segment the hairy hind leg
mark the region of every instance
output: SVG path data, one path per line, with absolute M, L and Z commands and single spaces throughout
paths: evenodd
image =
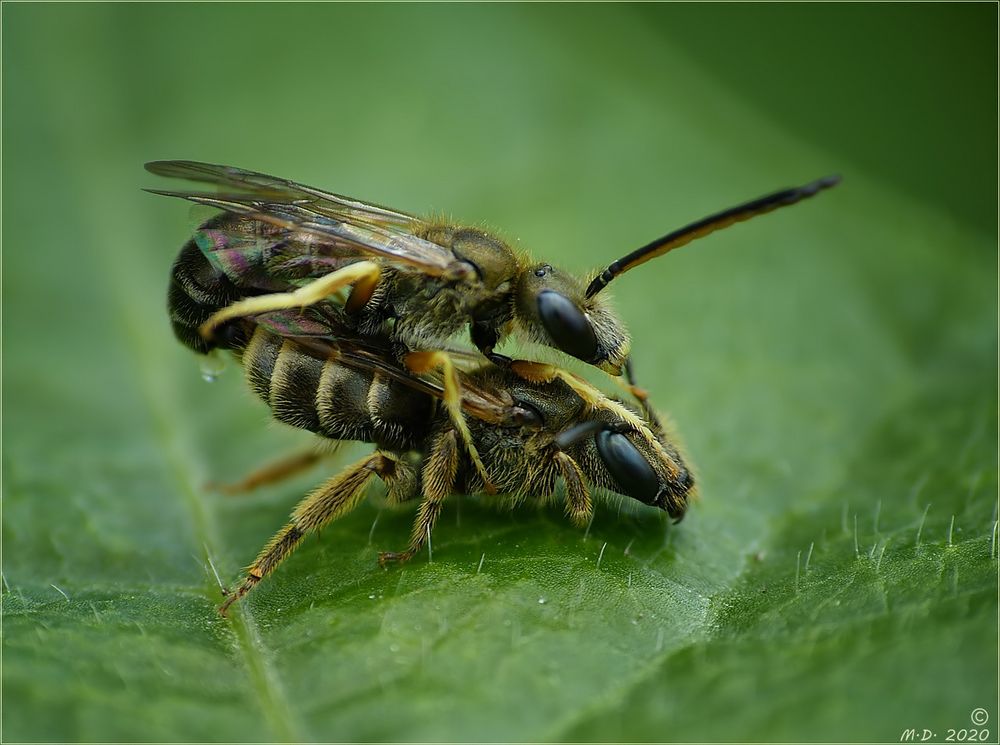
M 240 480 L 229 483 L 211 482 L 205 486 L 212 490 L 230 496 L 243 494 L 254 490 L 262 486 L 280 482 L 310 468 L 322 459 L 333 454 L 332 450 L 328 449 L 323 451 L 312 448 L 307 450 L 294 453 L 281 459 L 266 464 L 250 473 Z
M 348 310 L 356 309 L 369 299 L 381 276 L 381 266 L 373 261 L 361 261 L 349 265 L 317 279 L 291 292 L 266 294 L 244 298 L 214 313 L 199 328 L 202 337 L 209 340 L 220 325 L 233 319 L 261 314 L 267 312 L 303 308 L 325 300 L 345 286 L 355 285 L 347 304 Z
M 453 492 L 459 463 L 457 439 L 455 430 L 449 430 L 438 438 L 423 470 L 422 479 L 423 489 L 422 500 L 412 528 L 409 546 L 404 552 L 384 552 L 379 555 L 379 563 L 382 567 L 389 563 L 403 563 L 414 557 L 430 539 L 431 532 L 439 516 L 445 499 Z
M 568 454 L 558 450 L 553 457 L 555 462 L 558 466 L 566 487 L 566 513 L 572 523 L 578 527 L 585 527 L 593 517 L 593 506 L 590 494 L 582 471 L 577 463 Z
M 229 592 L 218 612 L 225 616 L 230 606 L 248 593 L 265 577 L 275 570 L 280 563 L 291 554 L 305 536 L 353 510 L 359 504 L 371 477 L 377 474 L 387 485 L 391 494 L 397 492 L 396 487 L 416 484 L 416 478 L 412 468 L 402 460 L 385 451 L 377 451 L 350 466 L 324 483 L 304 498 L 293 511 L 289 523 L 274 535 L 246 570 L 244 579 L 234 591 Z M 396 493 L 394 498 L 401 499 L 403 495 Z

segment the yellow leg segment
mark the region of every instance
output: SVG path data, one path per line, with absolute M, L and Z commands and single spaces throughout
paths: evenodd
M 635 398 L 641 404 L 645 405 L 649 397 L 648 391 L 636 385 L 628 383 L 620 377 L 614 377 L 613 380 L 620 388 Z
M 231 605 L 247 594 L 265 577 L 275 570 L 294 550 L 306 535 L 321 528 L 333 520 L 350 512 L 359 504 L 365 493 L 365 488 L 372 476 L 377 475 L 392 489 L 394 482 L 405 475 L 408 466 L 390 454 L 379 451 L 362 459 L 327 481 L 304 498 L 293 511 L 290 520 L 264 547 L 246 571 L 243 581 L 234 591 L 227 593 L 226 600 L 219 609 L 220 614 L 225 615 Z
M 607 397 L 597 388 L 575 375 L 550 364 L 519 360 L 511 363 L 510 368 L 518 375 L 529 382 L 542 383 L 550 383 L 559 380 L 568 386 L 584 403 L 587 408 L 609 410 L 622 421 L 643 435 L 651 446 L 659 450 L 668 466 L 673 471 L 673 475 L 677 475 L 679 471 L 673 461 L 665 452 L 659 440 L 651 430 L 649 424 L 634 412 L 617 401 Z M 645 402 L 640 397 L 640 404 Z
M 625 382 L 622 378 L 614 378 L 617 385 L 636 399 L 647 421 L 647 425 L 657 438 L 665 436 L 664 429 L 659 417 L 649 401 L 649 396 L 648 391 L 632 383 Z
M 423 471 L 423 498 L 412 528 L 410 544 L 404 552 L 382 552 L 379 557 L 379 563 L 382 567 L 389 563 L 403 563 L 414 557 L 430 539 L 431 532 L 440 514 L 444 501 L 453 491 L 459 462 L 457 439 L 454 431 L 448 431 L 439 437 Z
M 609 409 L 631 425 L 641 430 L 645 429 L 645 424 L 637 415 L 616 401 L 608 398 L 599 389 L 577 376 L 551 364 L 520 360 L 516 360 L 509 365 L 515 373 L 524 379 L 536 383 L 549 383 L 559 380 L 568 386 L 584 403 L 589 409 Z
M 381 274 L 380 265 L 372 261 L 361 261 L 347 266 L 322 277 L 292 292 L 268 294 L 246 298 L 218 311 L 202 324 L 199 330 L 204 339 L 211 339 L 215 329 L 222 324 L 233 319 L 274 311 L 306 307 L 327 299 L 334 293 L 346 286 L 358 283 L 373 287 Z
M 307 450 L 268 464 L 252 472 L 242 479 L 232 483 L 208 483 L 207 488 L 230 496 L 246 493 L 265 485 L 276 483 L 293 476 L 311 467 L 331 452 L 320 452 L 316 450 Z
M 458 432 L 463 444 L 483 482 L 486 493 L 495 494 L 496 490 L 489 478 L 484 465 L 473 442 L 467 425 L 462 407 L 461 386 L 454 364 L 447 353 L 439 351 L 426 351 L 424 352 L 411 352 L 405 356 L 404 363 L 410 371 L 419 374 L 438 368 L 442 369 L 444 384 L 444 403 L 449 413 L 451 420 Z

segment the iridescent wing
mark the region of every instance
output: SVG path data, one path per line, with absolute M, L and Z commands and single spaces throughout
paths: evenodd
M 233 167 L 189 161 L 155 161 L 146 164 L 146 169 L 154 174 L 212 184 L 220 188 L 218 192 L 148 189 L 152 193 L 181 198 L 264 223 L 273 227 L 277 236 L 291 245 L 331 246 L 340 251 L 350 250 L 357 256 L 374 256 L 413 267 L 430 276 L 461 276 L 468 270 L 449 250 L 417 235 L 427 226 L 425 222 L 411 215 L 338 195 L 287 180 Z
M 176 178 L 217 185 L 257 201 L 273 203 L 292 203 L 299 202 L 311 205 L 319 213 L 336 218 L 382 226 L 394 226 L 412 232 L 423 224 L 421 220 L 409 214 L 324 191 L 288 180 L 234 167 L 191 161 L 151 161 L 144 166 L 149 172 L 169 178 Z
M 253 218 L 224 212 L 207 221 L 194 231 L 193 240 L 212 266 L 224 274 L 237 286 L 273 292 L 288 291 L 317 277 L 331 272 L 358 258 L 358 251 L 352 244 L 326 239 L 317 242 L 306 235 L 298 235 Z

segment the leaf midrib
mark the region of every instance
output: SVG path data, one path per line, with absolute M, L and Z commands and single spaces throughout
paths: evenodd
M 139 267 L 123 266 L 126 260 L 121 255 L 111 256 L 108 248 L 114 244 L 103 239 L 104 225 L 98 220 L 106 204 L 95 198 L 99 193 L 84 183 L 77 183 L 73 191 L 89 202 L 81 205 L 78 213 L 90 236 L 89 245 L 102 247 L 99 259 L 104 265 L 103 275 L 112 278 L 107 289 L 122 325 L 128 348 L 138 369 L 131 379 L 136 380 L 139 396 L 151 414 L 154 436 L 159 443 L 170 473 L 189 515 L 196 544 L 202 547 L 206 578 L 213 558 L 220 555 L 221 542 L 215 530 L 213 511 L 195 485 L 195 478 L 178 446 L 182 436 L 172 413 L 185 409 L 180 405 L 168 405 L 171 391 L 154 385 L 162 376 L 152 349 L 145 341 L 148 337 L 135 310 L 146 306 L 148 298 L 136 291 L 133 278 L 144 276 Z M 304 741 L 304 727 L 296 721 L 249 608 L 244 607 L 230 617 L 236 642 L 235 647 L 247 671 L 251 689 L 258 698 L 258 706 L 276 737 L 285 741 Z M 76 175 L 93 171 L 83 157 L 69 158 L 66 167 L 66 181 L 76 180 Z M 213 605 L 216 601 L 215 587 L 207 581 L 198 591 Z M 132 225 L 132 235 L 144 236 L 145 232 L 140 225 Z M 74 156 L 86 150 L 67 146 L 66 152 Z M 120 214 L 116 219 L 119 229 L 129 230 Z

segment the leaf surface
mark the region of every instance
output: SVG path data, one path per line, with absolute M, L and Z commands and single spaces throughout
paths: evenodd
M 903 729 L 963 727 L 979 705 L 996 721 L 997 536 L 996 254 L 992 240 L 935 208 L 866 177 L 845 154 L 809 147 L 703 71 L 628 11 L 485 6 L 292 6 L 285 9 L 182 6 L 9 6 L 4 24 L 4 269 L 3 736 L 8 741 L 785 740 L 898 740 Z M 218 617 L 219 578 L 230 583 L 312 484 L 364 449 L 355 445 L 317 472 L 236 500 L 204 488 L 302 446 L 309 438 L 271 424 L 233 366 L 211 386 L 201 380 L 196 361 L 171 338 L 163 306 L 170 259 L 187 235 L 183 207 L 140 193 L 143 160 L 172 156 L 231 162 L 417 212 L 446 205 L 464 220 L 493 222 L 544 258 L 584 273 L 691 219 L 767 191 L 840 170 L 846 181 L 830 194 L 706 239 L 616 280 L 617 306 L 632 331 L 640 381 L 673 417 L 698 470 L 702 496 L 682 525 L 606 503 L 586 533 L 570 527 L 556 508 L 503 511 L 469 496 L 450 501 L 428 556 L 392 572 L 376 567 L 376 552 L 405 545 L 413 510 L 384 510 L 375 499 L 308 542 L 227 621 Z M 294 38 L 274 39 L 276 27 L 294 29 Z

